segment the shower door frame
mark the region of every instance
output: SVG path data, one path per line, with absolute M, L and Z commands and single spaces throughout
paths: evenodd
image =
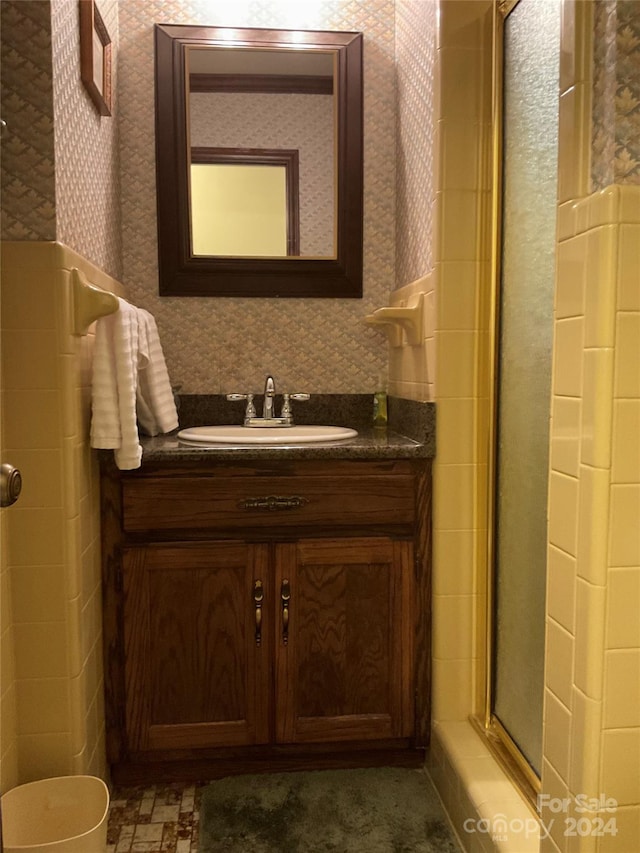
M 497 470 L 500 297 L 502 265 L 503 174 L 504 74 L 504 47 L 506 19 L 521 0 L 493 0 L 492 86 L 492 113 L 491 150 L 492 170 L 491 279 L 492 283 L 489 316 L 489 401 L 487 503 L 487 543 L 486 610 L 484 614 L 486 625 L 484 704 L 470 719 L 498 761 L 534 809 L 541 789 L 541 781 L 510 734 L 493 712 L 496 635 L 496 502 Z

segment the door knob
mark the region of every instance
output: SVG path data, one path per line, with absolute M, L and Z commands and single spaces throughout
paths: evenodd
M 22 478 L 19 470 L 13 466 L 7 463 L 3 463 L 0 467 L 0 506 L 5 507 L 12 505 L 18 499 L 22 486 Z

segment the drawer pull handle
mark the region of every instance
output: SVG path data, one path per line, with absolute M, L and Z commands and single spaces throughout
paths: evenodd
M 263 584 L 261 580 L 256 580 L 254 584 L 253 598 L 255 610 L 255 640 L 256 646 L 260 647 L 262 639 L 262 608 L 264 597 Z
M 310 501 L 302 496 L 281 496 L 271 495 L 269 496 L 251 497 L 240 501 L 238 504 L 239 507 L 248 511 L 252 510 L 275 511 L 296 509 L 305 505 Z
M 282 638 L 284 646 L 288 644 L 289 616 L 289 610 L 291 595 L 289 580 L 283 579 L 281 587 L 282 617 Z

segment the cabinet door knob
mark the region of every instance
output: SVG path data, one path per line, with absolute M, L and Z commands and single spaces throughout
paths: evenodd
M 288 644 L 289 616 L 289 611 L 291 595 L 289 580 L 283 579 L 281 586 L 282 620 L 282 638 L 284 646 Z
M 253 598 L 255 610 L 255 640 L 256 646 L 260 647 L 262 639 L 262 608 L 264 597 L 263 584 L 261 580 L 256 580 L 254 584 Z

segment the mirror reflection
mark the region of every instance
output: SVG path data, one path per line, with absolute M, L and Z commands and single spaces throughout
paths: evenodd
M 362 34 L 354 32 L 261 29 L 155 24 L 156 152 L 159 293 L 163 296 L 220 296 L 361 298 L 363 270 L 363 135 Z
M 194 46 L 186 50 L 188 90 L 188 134 L 190 149 L 190 209 L 192 254 L 198 256 L 335 258 L 336 158 L 335 51 L 311 51 Z

